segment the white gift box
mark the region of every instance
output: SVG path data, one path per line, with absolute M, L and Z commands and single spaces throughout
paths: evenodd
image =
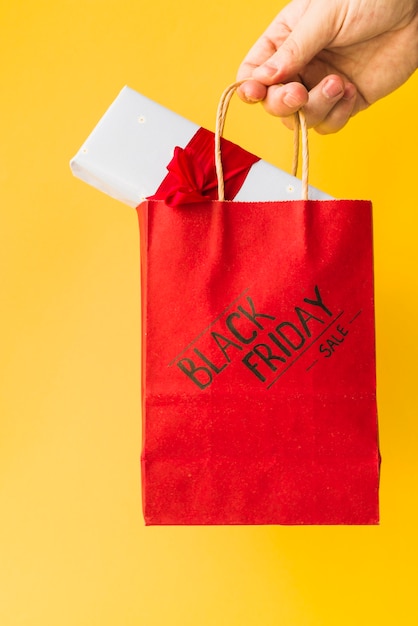
M 167 165 L 171 160 L 175 146 L 185 147 L 197 131 L 199 126 L 142 95 L 130 88 L 125 86 L 71 161 L 70 166 L 74 175 L 98 189 L 132 207 L 136 207 L 143 199 L 154 194 L 167 174 Z M 301 181 L 287 173 L 262 160 L 252 166 L 250 171 L 235 199 L 239 201 L 259 201 L 299 199 L 301 195 Z M 313 199 L 326 199 L 330 196 L 310 186 L 309 197 Z

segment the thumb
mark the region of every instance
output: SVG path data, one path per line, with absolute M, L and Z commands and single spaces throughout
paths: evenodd
M 334 3 L 330 3 L 329 0 L 321 0 L 311 3 L 301 17 L 297 15 L 286 15 L 288 21 L 297 23 L 288 36 L 269 59 L 254 70 L 252 77 L 266 85 L 276 84 L 292 78 L 304 69 L 307 64 L 322 50 L 331 44 L 338 33 L 340 26 L 340 19 Z M 274 31 L 277 26 L 277 20 L 271 24 L 265 35 L 274 41 Z

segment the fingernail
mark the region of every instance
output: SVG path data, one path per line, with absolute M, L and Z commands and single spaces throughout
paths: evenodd
M 325 96 L 329 98 L 329 99 L 333 99 L 344 94 L 344 88 L 340 81 L 332 80 L 328 80 L 324 85 L 322 90 Z
M 299 99 L 291 92 L 287 92 L 283 97 L 283 103 L 290 108 L 299 108 L 301 105 L 300 99 Z
M 241 94 L 242 94 L 246 102 L 251 104 L 252 103 L 256 103 L 260 101 L 260 98 L 256 98 L 248 92 L 249 90 L 244 88 L 244 89 L 241 90 Z
M 265 78 L 271 78 L 277 74 L 278 70 L 278 68 L 267 63 L 266 63 L 257 68 L 257 76 L 259 77 L 263 76 Z

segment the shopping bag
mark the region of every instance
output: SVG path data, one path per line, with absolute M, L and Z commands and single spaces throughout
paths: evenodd
M 376 399 L 372 230 L 372 206 L 368 200 L 308 200 L 307 129 L 301 113 L 303 151 L 303 199 L 283 202 L 237 202 L 223 199 L 222 141 L 223 123 L 234 85 L 224 92 L 218 113 L 216 136 L 216 163 L 219 200 L 209 194 L 194 194 L 193 202 L 175 203 L 154 196 L 137 207 L 140 229 L 142 290 L 143 414 L 142 486 L 145 524 L 152 525 L 277 524 L 378 524 L 378 504 L 379 460 Z M 181 168 L 178 158 L 169 175 Z M 190 182 L 193 176 L 189 173 L 182 178 Z

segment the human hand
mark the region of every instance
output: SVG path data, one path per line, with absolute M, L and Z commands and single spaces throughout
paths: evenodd
M 237 80 L 249 79 L 238 90 L 238 95 L 246 102 L 262 102 L 269 113 L 281 117 L 288 127 L 293 126 L 292 115 L 303 105 L 308 125 L 323 134 L 335 132 L 341 129 L 353 115 L 395 90 L 411 76 L 418 64 L 418 0 L 292 0 L 278 15 L 248 53 L 238 71 Z

